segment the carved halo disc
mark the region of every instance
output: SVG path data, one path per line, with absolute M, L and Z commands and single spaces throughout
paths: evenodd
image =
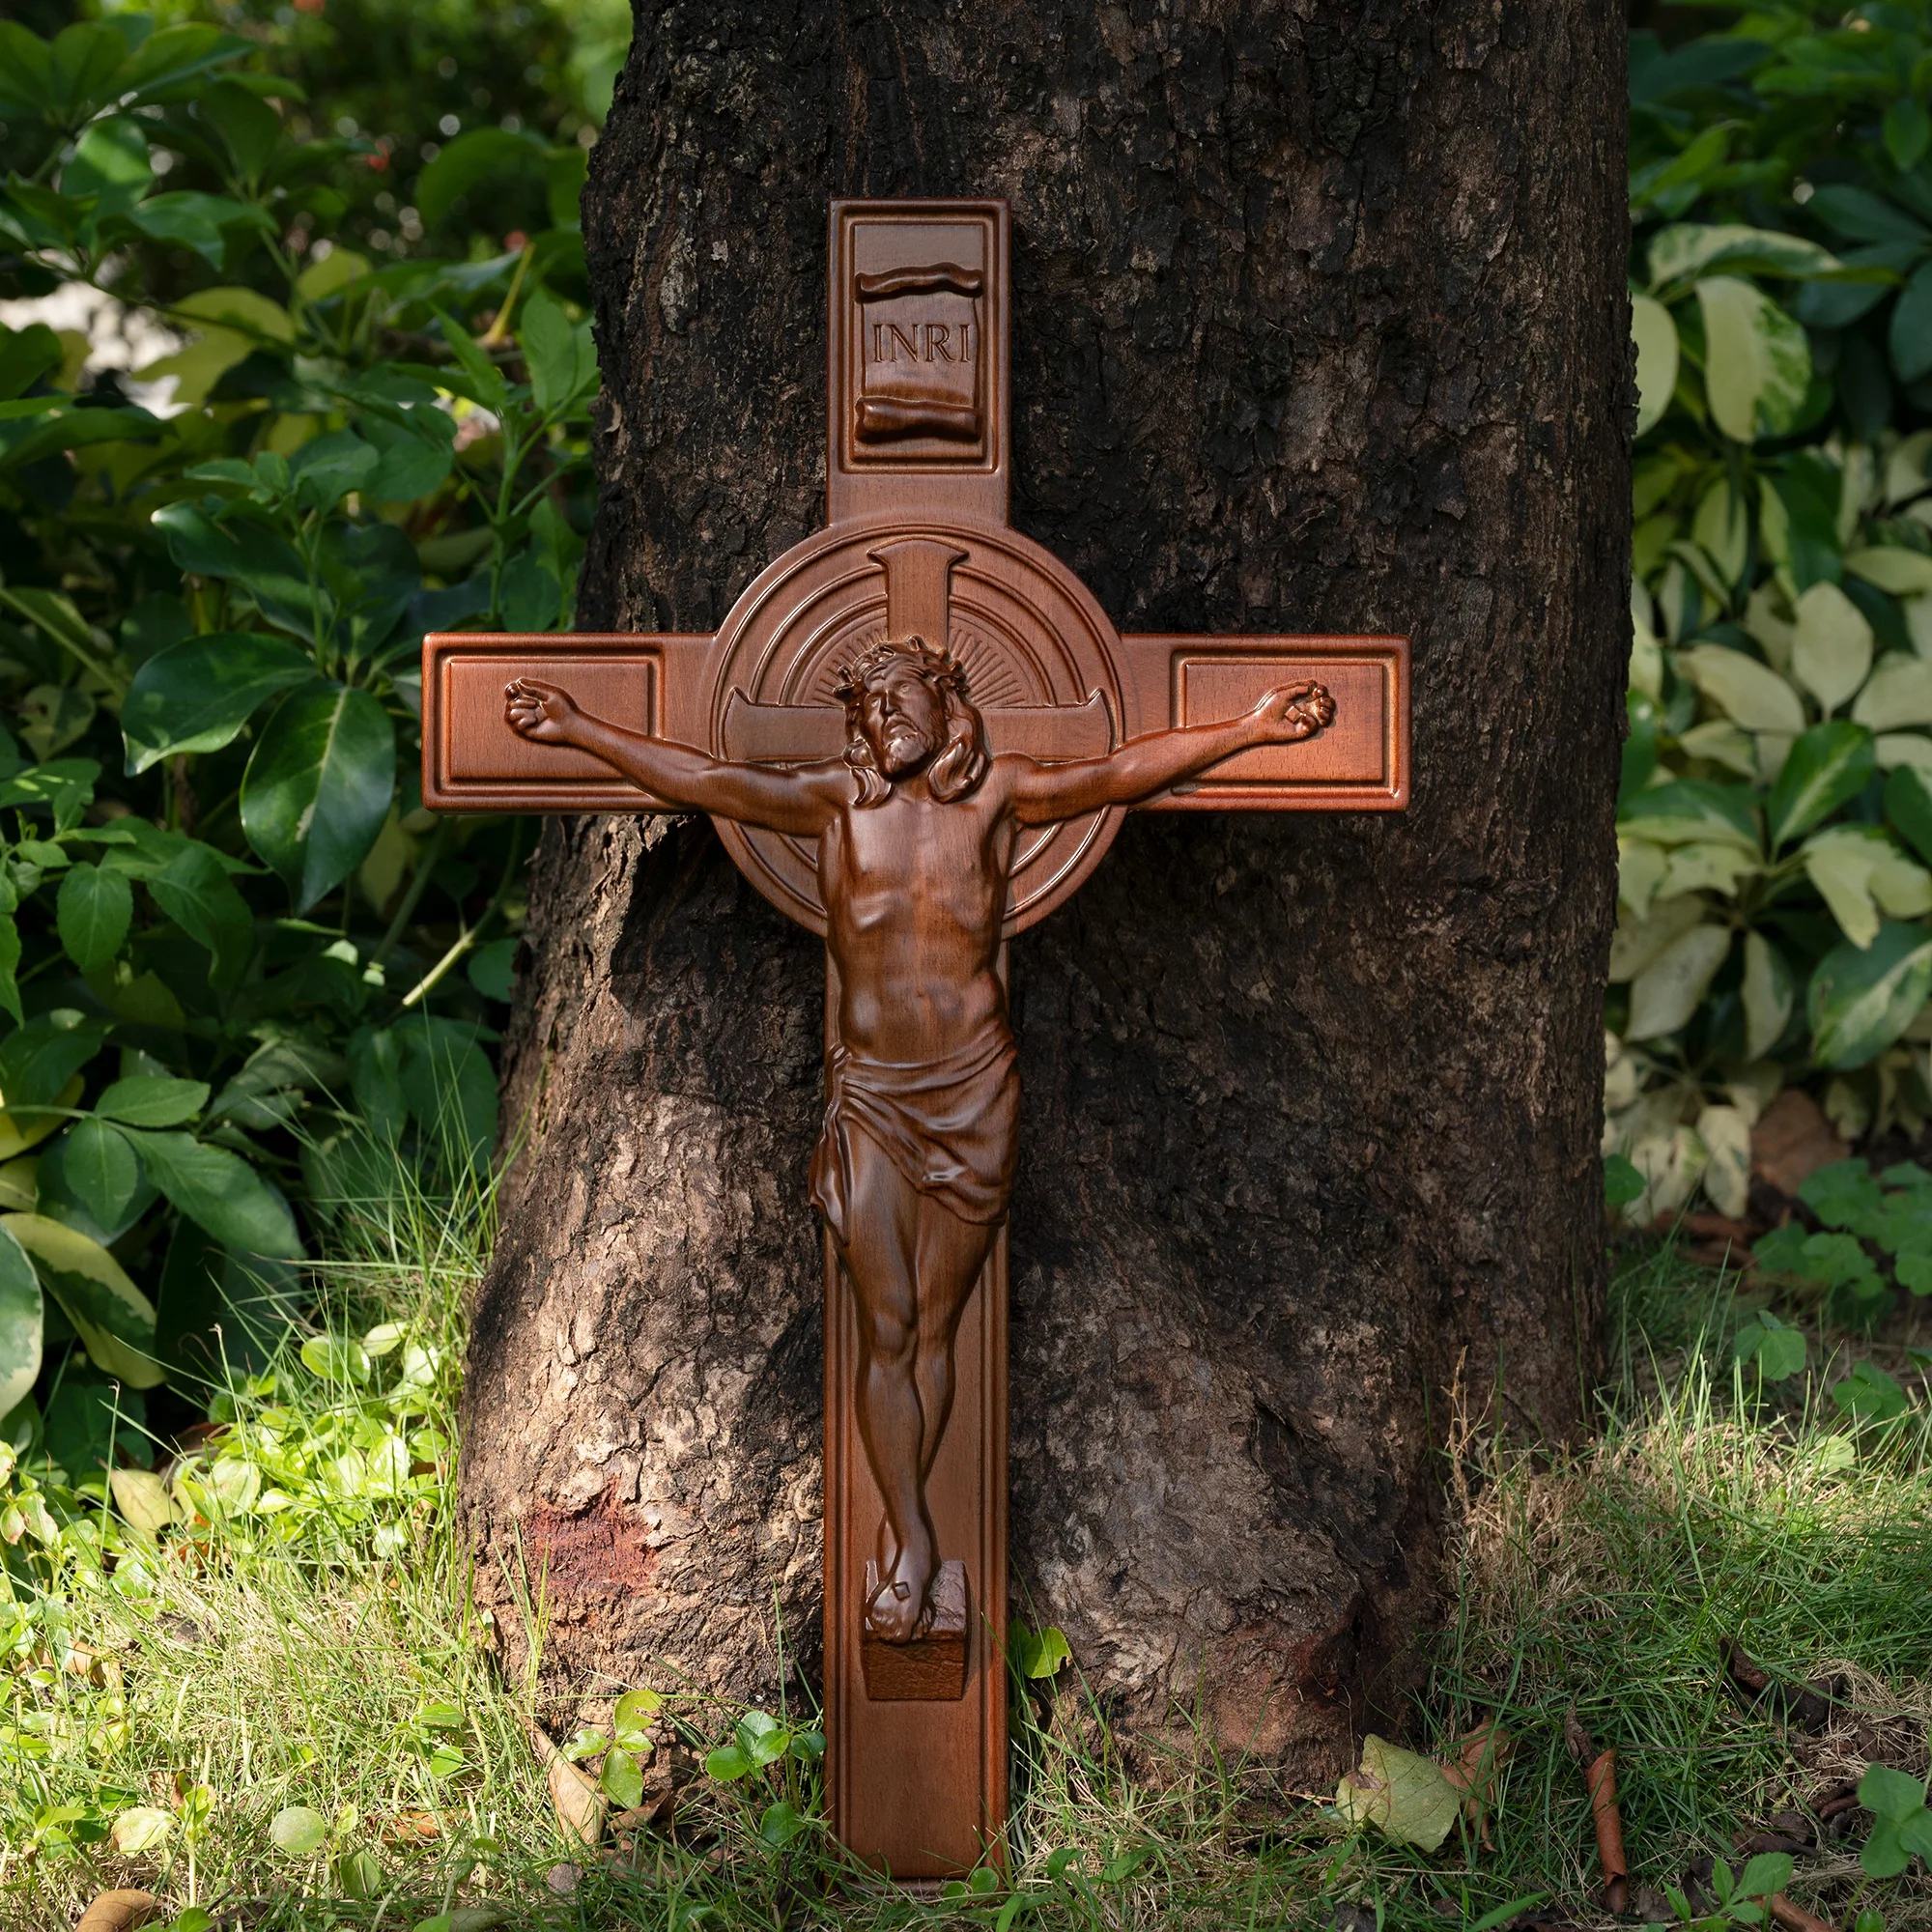
M 722 758 L 758 755 L 748 719 L 784 737 L 779 707 L 803 707 L 817 728 L 793 734 L 814 742 L 809 756 L 838 755 L 844 734 L 828 735 L 839 670 L 868 644 L 888 635 L 887 574 L 872 553 L 896 540 L 921 537 L 961 553 L 951 573 L 948 644 L 966 671 L 970 698 L 987 717 L 991 751 L 1051 748 L 1060 757 L 1101 754 L 1119 745 L 1122 703 L 1116 668 L 1117 632 L 1094 599 L 1069 569 L 1039 545 L 1003 526 L 889 518 L 830 527 L 786 551 L 743 592 L 716 636 L 705 682 L 712 696 L 710 751 Z M 1003 935 L 1010 937 L 1038 921 L 1076 892 L 1111 844 L 1123 814 L 1117 807 L 1054 827 L 1023 831 L 1010 884 Z M 811 841 L 714 819 L 720 837 L 745 875 L 780 909 L 823 936 L 826 926 Z

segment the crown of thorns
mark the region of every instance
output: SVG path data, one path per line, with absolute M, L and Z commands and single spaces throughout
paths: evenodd
M 941 692 L 950 691 L 962 699 L 969 696 L 965 669 L 949 650 L 937 649 L 921 637 L 911 636 L 902 639 L 876 639 L 839 670 L 834 697 L 847 706 L 859 699 L 874 675 L 894 663 L 908 661 Z

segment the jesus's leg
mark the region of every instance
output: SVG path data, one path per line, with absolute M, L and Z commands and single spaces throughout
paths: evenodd
M 955 1344 L 962 1314 L 994 1241 L 998 1225 L 966 1221 L 930 1197 L 921 1197 L 917 1230 L 916 1260 L 918 1329 L 915 1373 L 923 1424 L 919 1467 L 923 1486 L 932 1470 L 953 1400 Z
M 891 1641 L 907 1641 L 919 1633 L 936 1562 L 934 1536 L 925 1509 L 921 1460 L 923 1426 L 914 1371 L 919 1342 L 918 1286 L 914 1264 L 921 1195 L 863 1130 L 854 1130 L 849 1139 L 850 1179 L 843 1262 L 855 1291 L 859 1350 L 856 1401 L 858 1429 L 887 1514 L 880 1552 L 880 1588 L 865 1613 L 871 1630 Z

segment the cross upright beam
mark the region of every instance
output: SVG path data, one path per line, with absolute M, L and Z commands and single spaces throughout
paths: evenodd
M 714 635 L 440 635 L 424 639 L 423 796 L 432 810 L 708 810 L 733 859 L 773 903 L 827 939 L 828 1131 L 812 1163 L 812 1196 L 826 1216 L 825 1695 L 832 1823 L 853 1852 L 902 1880 L 935 1880 L 1003 1857 L 1007 1801 L 1007 1199 L 1018 1085 L 1006 1011 L 1007 940 L 1065 902 L 1102 859 L 1125 810 L 1401 810 L 1409 800 L 1409 648 L 1405 638 L 1121 636 L 1073 573 L 1009 526 L 1009 215 L 1004 202 L 834 202 L 829 236 L 827 525 L 760 573 Z M 915 1221 L 918 1248 L 895 1247 L 892 1228 Z

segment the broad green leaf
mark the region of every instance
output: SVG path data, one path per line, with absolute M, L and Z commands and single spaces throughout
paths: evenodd
M 164 1374 L 155 1355 L 155 1309 L 107 1250 L 94 1239 L 48 1217 L 25 1212 L 0 1215 L 0 1227 L 7 1228 L 32 1260 L 43 1287 L 59 1304 L 97 1367 L 134 1389 L 156 1386 Z
M 354 432 L 342 431 L 311 439 L 289 459 L 296 505 L 324 514 L 331 510 L 347 496 L 361 489 L 372 478 L 382 462 L 380 451 Z
M 457 200 L 491 178 L 517 175 L 541 180 L 545 175 L 547 152 L 544 142 L 532 135 L 495 128 L 482 128 L 464 132 L 444 145 L 416 180 L 415 201 L 425 225 L 440 223 Z
M 1861 725 L 1842 720 L 1812 726 L 1794 742 L 1770 796 L 1767 811 L 1768 833 L 1774 848 L 1803 835 L 1861 791 L 1877 771 L 1872 734 Z
M 1883 923 L 1869 883 L 1875 869 L 1891 849 L 1882 834 L 1861 827 L 1844 827 L 1816 835 L 1802 847 L 1805 871 L 1848 939 L 1858 947 L 1869 946 Z
M 0 1042 L 0 1101 L 15 1119 L 37 1108 L 70 1104 L 62 1090 L 97 1055 L 112 1029 L 109 1023 L 63 1007 L 33 1017 Z
M 1664 227 L 1652 239 L 1648 260 L 1653 290 L 1718 266 L 1747 272 L 1804 277 L 1832 272 L 1840 267 L 1837 258 L 1818 244 L 1791 235 L 1735 224 L 1680 223 Z
M 1932 555 L 1890 543 L 1847 552 L 1845 569 L 1892 595 L 1907 596 L 1932 591 Z
M 1804 710 L 1797 692 L 1779 673 L 1744 651 L 1718 644 L 1700 644 L 1677 653 L 1678 668 L 1731 719 L 1747 730 L 1778 732 L 1795 736 L 1805 729 Z
M 59 368 L 63 358 L 62 343 L 54 330 L 43 323 L 34 323 L 16 331 L 0 325 L 0 398 L 9 400 L 22 396 L 26 389 L 50 370 Z
M 68 1184 L 102 1232 L 113 1232 L 139 1189 L 142 1178 L 140 1162 L 128 1141 L 116 1127 L 96 1119 L 75 1122 L 61 1147 L 61 1166 Z
M 218 79 L 199 89 L 196 104 L 198 116 L 214 126 L 233 162 L 236 176 L 250 188 L 257 186 L 284 137 L 280 118 L 267 102 L 232 79 Z
M 274 223 L 266 211 L 230 198 L 192 190 L 176 190 L 151 196 L 128 213 L 127 220 L 149 239 L 190 248 L 215 269 L 222 267 L 228 247 L 228 231 L 241 226 L 274 232 Z M 143 368 L 142 376 L 150 381 L 169 372 L 187 376 L 190 357 L 202 350 L 202 360 L 219 362 L 204 382 L 185 381 L 177 390 L 176 402 L 199 402 L 224 370 L 244 358 L 252 345 L 250 338 L 235 330 L 217 328 L 205 330 L 194 347 Z
M 1631 981 L 1659 958 L 1677 939 L 1705 921 L 1709 910 L 1706 903 L 1692 895 L 1680 897 L 1661 899 L 1644 914 L 1621 917 L 1611 946 L 1608 966 L 1608 983 L 1615 984 Z
M 1751 1157 L 1749 1122 L 1740 1109 L 1725 1104 L 1702 1108 L 1694 1125 L 1709 1156 L 1700 1180 L 1706 1195 L 1719 1212 L 1741 1219 L 1747 1209 Z
M 1814 1057 L 1819 1065 L 1841 1070 L 1865 1065 L 1900 1037 L 1921 1009 L 1932 986 L 1932 934 L 1915 924 L 1894 923 L 1884 925 L 1867 950 L 1845 944 L 1826 955 L 1813 972 L 1807 998 Z
M 1805 206 L 1807 213 L 1821 218 L 1835 232 L 1851 240 L 1868 242 L 1904 242 L 1932 245 L 1932 232 L 1898 206 L 1867 190 L 1848 185 L 1829 184 L 1818 186 Z
M 1787 1326 L 1776 1318 L 1761 1313 L 1739 1328 L 1733 1343 L 1733 1358 L 1740 1362 L 1754 1362 L 1765 1381 L 1785 1380 L 1804 1368 L 1808 1350 L 1803 1330 Z
M 207 289 L 183 298 L 172 305 L 170 315 L 193 323 L 213 324 L 269 343 L 292 347 L 296 340 L 296 325 L 285 308 L 254 290 L 237 285 Z
M 1861 1362 L 1855 1366 L 1850 1376 L 1833 1386 L 1831 1393 L 1839 1409 L 1867 1421 L 1882 1422 L 1903 1413 L 1908 1405 L 1903 1389 L 1895 1379 L 1870 1362 Z
M 440 310 L 436 310 L 440 328 L 467 379 L 475 399 L 499 415 L 507 404 L 508 384 L 502 373 L 462 325 Z
M 1812 372 L 1809 343 L 1803 327 L 1751 284 L 1726 275 L 1702 279 L 1695 286 L 1706 337 L 1705 392 L 1714 421 L 1732 440 L 1748 444 L 1761 435 L 1781 435 L 1797 421 L 1810 385 Z
M 1374 1825 L 1387 1834 L 1430 1854 L 1438 1849 L 1453 1828 L 1463 1798 L 1435 1760 L 1398 1748 L 1373 1733 L 1364 1738 L 1359 1768 L 1344 1775 L 1337 1790 L 1336 1805 L 1343 1818 L 1352 1826 Z
M 116 956 L 127 935 L 132 917 L 132 890 L 126 875 L 118 871 L 101 869 L 89 862 L 73 864 L 62 881 L 57 899 L 57 925 L 63 950 L 84 973 L 105 966 Z
M 545 415 L 557 412 L 595 384 L 597 369 L 589 324 L 572 325 L 558 303 L 541 289 L 526 299 L 521 312 L 519 337 L 530 373 L 534 401 Z
M 230 743 L 257 708 L 274 694 L 314 677 L 314 667 L 307 654 L 290 641 L 257 634 L 224 633 L 194 638 L 157 652 L 137 669 L 120 712 L 130 775 L 137 775 L 171 753 L 212 751 Z
M 139 1468 L 117 1468 L 109 1472 L 108 1483 L 115 1504 L 130 1526 L 149 1536 L 156 1535 L 171 1522 L 173 1516 L 172 1504 L 167 1485 L 152 1471 Z
M 380 463 L 360 486 L 364 502 L 407 501 L 430 496 L 451 471 L 456 425 L 450 414 L 431 405 L 397 411 L 400 421 L 371 412 L 362 415 L 360 432 L 379 453 Z
M 1794 984 L 1791 972 L 1781 953 L 1761 934 L 1752 930 L 1746 937 L 1745 969 L 1741 992 L 1746 1020 L 1746 1057 L 1748 1062 L 1763 1059 L 1775 1047 L 1785 1032 L 1794 1000 Z
M 162 1076 L 133 1075 L 113 1082 L 94 1103 L 97 1114 L 128 1125 L 148 1128 L 176 1126 L 193 1118 L 208 1102 L 211 1090 L 206 1083 Z
M 369 852 L 388 810 L 395 782 L 394 728 L 381 703 L 368 692 L 319 681 L 292 695 L 275 712 L 250 758 L 240 794 L 242 827 L 251 846 L 282 875 L 303 912 L 353 873 Z
M 328 1334 L 308 1337 L 302 1344 L 299 1352 L 303 1365 L 321 1379 L 360 1382 L 369 1379 L 371 1365 L 367 1352 L 355 1338 Z
M 42 1365 L 43 1308 L 41 1285 L 28 1257 L 12 1232 L 0 1226 L 0 1418 L 10 1414 L 32 1391 Z
M 109 1833 L 109 1839 L 115 1851 L 123 1857 L 132 1857 L 158 1852 L 164 1846 L 174 1822 L 171 1814 L 156 1806 L 141 1805 L 125 1808 L 117 1814 Z M 110 1480 L 119 1475 L 149 1472 L 116 1471 L 110 1473 Z M 151 1483 L 158 1480 L 149 1475 Z
M 280 1809 L 270 1821 L 269 1833 L 270 1840 L 280 1850 L 291 1857 L 307 1858 L 319 1852 L 328 1840 L 328 1824 L 322 1814 L 308 1806 L 291 1805 Z
M 253 917 L 211 847 L 191 843 L 146 879 L 149 891 L 164 912 L 212 953 L 213 984 L 232 988 L 243 972 L 253 947 Z
M 370 273 L 372 265 L 368 257 L 338 244 L 327 255 L 312 259 L 294 282 L 297 293 L 307 301 L 319 302 Z
M 1884 797 L 1887 818 L 1921 857 L 1932 864 L 1932 780 L 1911 765 L 1901 764 L 1893 768 L 1887 779 Z
M 1676 1031 L 1688 1023 L 1729 952 L 1732 936 L 1728 927 L 1703 923 L 1678 937 L 1632 982 L 1630 1017 L 1626 1037 L 1634 1041 L 1654 1038 Z
M 466 973 L 472 986 L 486 997 L 505 1004 L 511 999 L 516 950 L 520 942 L 512 937 L 486 943 L 473 951 Z
M 600 1781 L 603 1790 L 619 1808 L 630 1809 L 640 1804 L 643 1793 L 642 1776 L 636 1760 L 629 1752 L 613 1746 L 605 1755 Z
M 1762 435 L 1780 436 L 1795 423 L 1810 386 L 1810 342 L 1802 327 L 1760 289 L 1724 273 L 1696 283 L 1697 305 L 1704 318 L 1704 389 L 1714 422 L 1736 442 L 1751 442 Z
M 774 1850 L 781 1850 L 809 1829 L 809 1822 L 789 1801 L 779 1800 L 766 1808 L 760 1820 L 759 1836 L 763 1843 Z
M 1646 788 L 1632 799 L 1620 817 L 1620 824 L 1634 835 L 1664 846 L 1695 842 L 1731 842 L 1755 855 L 1762 847 L 1750 790 L 1741 785 L 1720 785 L 1703 781 L 1681 780 Z
M 1891 732 L 1905 726 L 1932 724 L 1932 663 L 1911 654 L 1896 651 L 1883 659 L 1855 701 L 1851 713 L 1853 721 L 1877 732 Z
M 112 116 L 94 123 L 82 135 L 61 174 L 61 192 L 68 196 L 96 196 L 96 216 L 128 212 L 153 183 L 147 141 L 139 124 L 128 116 Z
M 196 1141 L 189 1134 L 130 1130 L 128 1137 L 140 1154 L 149 1179 L 176 1206 L 228 1248 L 245 1254 L 291 1260 L 300 1260 L 303 1251 L 292 1213 L 280 1193 L 238 1155 L 225 1149 Z
M 178 1383 L 221 1386 L 233 1374 L 260 1372 L 271 1360 L 298 1312 L 302 1293 L 298 1271 L 286 1262 L 230 1253 L 188 1217 L 179 1218 L 168 1246 L 157 1292 L 156 1352 Z
M 24 1013 L 19 994 L 17 973 L 22 951 L 22 944 L 15 919 L 12 913 L 0 913 L 0 1009 L 4 1009 L 17 1025 L 23 1021 Z
M 1932 371 L 1932 261 L 1918 268 L 1893 306 L 1889 334 L 1889 346 L 1892 367 L 1901 382 L 1914 383 Z

